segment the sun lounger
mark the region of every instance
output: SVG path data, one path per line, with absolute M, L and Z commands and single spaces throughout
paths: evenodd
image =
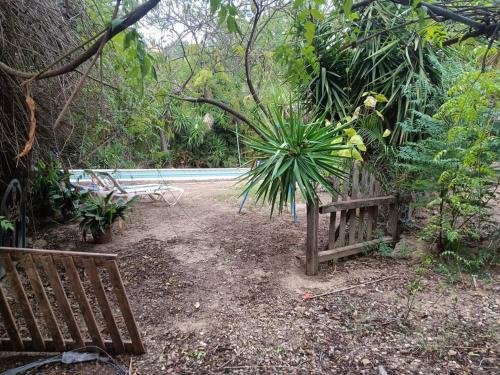
M 93 183 L 100 186 L 104 191 L 115 191 L 114 196 L 130 198 L 136 196 L 143 197 L 147 197 L 155 201 L 162 201 L 167 203 L 172 206 L 176 204 L 184 193 L 184 189 L 160 183 L 154 184 L 130 185 L 126 186 L 119 183 L 112 175 L 107 172 L 88 170 L 84 171 L 90 176 Z

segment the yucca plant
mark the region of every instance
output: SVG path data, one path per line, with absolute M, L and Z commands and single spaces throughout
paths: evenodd
M 274 123 L 262 122 L 255 124 L 256 137 L 244 139 L 246 143 L 256 154 L 254 160 L 256 166 L 250 170 L 244 178 L 246 182 L 243 195 L 254 189 L 257 201 L 265 201 L 271 205 L 271 216 L 276 206 L 280 214 L 289 202 L 293 204 L 296 198 L 296 188 L 302 195 L 307 203 L 312 203 L 318 198 L 316 190 L 318 185 L 332 194 L 335 192 L 328 176 L 346 177 L 341 165 L 345 159 L 359 155 L 357 148 L 361 146 L 360 138 L 350 127 L 350 123 L 340 126 L 336 126 L 325 120 L 325 115 L 320 116 L 311 122 L 305 123 L 300 108 L 296 111 L 290 110 L 289 118 L 285 118 L 282 109 L 276 108 L 271 110 Z M 352 140 L 351 144 L 343 141 L 346 135 Z

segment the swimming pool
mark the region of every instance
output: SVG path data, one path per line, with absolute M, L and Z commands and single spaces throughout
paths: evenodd
M 125 181 L 129 182 L 136 181 L 160 181 L 164 180 L 171 181 L 198 181 L 221 180 L 230 180 L 239 178 L 250 170 L 247 168 L 210 168 L 176 169 L 93 169 L 97 171 L 104 171 L 109 172 L 112 176 L 121 181 Z M 90 177 L 81 169 L 69 170 L 71 177 L 71 181 L 75 181 L 86 182 L 90 181 Z

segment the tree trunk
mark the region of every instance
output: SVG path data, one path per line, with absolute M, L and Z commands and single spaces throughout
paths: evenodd
M 167 152 L 169 149 L 169 143 L 166 135 L 164 131 L 164 130 L 159 129 L 161 144 L 161 151 L 163 152 Z

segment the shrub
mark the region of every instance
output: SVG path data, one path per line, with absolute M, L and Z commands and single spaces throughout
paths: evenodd
M 496 104 L 500 91 L 495 82 L 499 79 L 494 72 L 479 74 L 475 72 L 466 76 L 449 90 L 450 98 L 433 117 L 419 114 L 418 128 L 413 128 L 412 131 L 424 131 L 428 138 L 416 143 L 411 143 L 402 148 L 399 155 L 407 173 L 405 177 L 411 188 L 426 192 L 432 192 L 431 198 L 425 205 L 434 212 L 422 234 L 424 238 L 436 241 L 439 252 L 458 252 L 472 242 L 479 243 L 486 233 L 499 224 L 490 222 L 491 211 L 490 206 L 494 200 L 499 181 L 492 166 L 499 156 L 497 119 L 499 114 Z
M 58 214 L 65 220 L 69 219 L 77 209 L 84 195 L 78 191 L 75 187 L 70 184 L 69 180 L 70 176 L 69 173 L 62 171 L 56 162 L 46 163 L 40 160 L 35 169 L 35 176 L 31 187 L 32 199 L 35 213 L 41 216 L 52 216 Z

